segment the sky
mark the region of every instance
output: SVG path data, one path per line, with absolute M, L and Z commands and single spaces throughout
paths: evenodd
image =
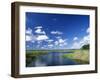
M 88 44 L 89 44 L 89 34 L 90 36 L 89 31 L 90 29 L 89 24 L 90 20 L 89 22 L 89 15 L 81 15 L 73 14 L 75 15 L 71 14 L 60 14 L 44 13 L 38 13 L 30 12 L 26 12 L 26 18 L 25 22 L 26 28 L 25 37 L 26 35 L 25 39 L 26 47 L 27 50 L 42 49 L 78 49 L 82 47 L 83 45 Z

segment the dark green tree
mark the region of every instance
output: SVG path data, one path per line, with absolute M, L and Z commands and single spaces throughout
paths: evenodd
M 89 49 L 89 44 L 85 45 L 83 45 L 81 49 Z

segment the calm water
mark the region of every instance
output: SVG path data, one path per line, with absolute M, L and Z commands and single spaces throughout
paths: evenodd
M 37 56 L 36 59 L 31 62 L 27 67 L 33 67 L 46 66 L 54 66 L 67 65 L 75 65 L 78 64 L 74 61 L 73 60 L 62 57 L 63 54 L 70 54 L 70 52 L 61 52 L 63 53 L 57 52 L 49 52 L 48 54 Z

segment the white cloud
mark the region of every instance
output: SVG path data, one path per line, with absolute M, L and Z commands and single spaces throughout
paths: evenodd
M 26 31 L 26 34 L 32 34 L 32 29 L 28 28 Z
M 64 43 L 63 44 L 63 45 L 67 45 L 69 43 L 66 42 Z
M 68 43 L 66 42 L 62 43 L 61 43 L 58 45 L 64 48 L 66 47 Z
M 35 39 L 35 35 L 33 35 L 31 27 L 30 29 L 29 27 L 26 31 L 26 41 L 30 41 L 30 42 L 34 43 L 36 38 Z
M 35 30 L 36 28 L 35 33 L 38 33 L 34 36 L 36 37 L 36 41 L 41 41 L 49 39 L 49 37 L 47 36 L 45 31 L 41 29 L 44 27 L 40 26 L 35 27 Z
M 64 44 L 59 44 L 60 47 L 64 46 L 62 45 Z
M 85 36 L 78 42 L 75 42 L 73 43 L 71 48 L 74 49 L 78 49 L 82 47 L 82 46 L 90 43 L 90 35 L 89 34 Z M 90 27 L 88 27 L 86 31 L 86 33 L 90 33 Z M 77 36 L 76 38 L 75 36 L 73 40 L 75 41 L 78 40 Z
M 87 36 L 84 36 L 82 40 L 80 42 L 81 47 L 82 46 L 88 44 L 89 44 L 90 40 L 90 36 L 89 35 L 85 35 Z
M 32 34 L 30 35 L 26 35 L 26 41 L 29 42 L 29 41 L 33 43 L 36 41 L 36 36 Z
M 38 41 L 49 39 L 47 35 L 38 35 L 36 38 L 37 42 Z
M 64 43 L 66 41 L 62 39 L 57 40 L 60 42 L 58 43 Z
M 39 26 L 35 27 L 35 29 L 39 29 L 44 28 L 42 26 Z
M 65 39 L 59 38 L 58 40 L 54 42 L 55 45 L 60 47 L 64 47 L 67 46 L 68 42 L 67 44 L 67 39 Z
M 46 48 L 42 46 L 41 49 L 45 49 Z
M 57 35 L 64 34 L 62 32 L 58 31 L 51 31 L 51 34 L 59 34 Z
M 90 40 L 89 36 L 90 38 L 90 35 L 87 35 L 83 37 L 79 42 L 75 42 L 73 43 L 71 48 L 74 49 L 78 49 L 82 47 L 84 45 L 89 44 Z
M 90 27 L 88 27 L 86 31 L 88 33 L 90 33 Z
M 53 47 L 53 44 L 49 44 L 48 47 L 51 47 L 49 48 Z
M 26 35 L 26 41 L 31 41 L 32 40 L 32 36 L 30 35 Z
M 32 32 L 32 29 L 28 28 L 26 31 L 26 41 L 29 41 L 33 43 L 36 41 L 38 42 L 41 41 L 49 39 L 45 32 L 46 31 L 43 31 L 41 30 L 42 26 L 37 26 L 39 27 L 34 27 L 36 28 L 35 33 L 38 33 L 34 35 Z
M 60 43 L 59 46 L 63 47 L 67 46 L 67 42 L 63 43 Z
M 59 45 L 60 43 L 64 43 L 68 40 L 66 39 L 64 39 L 60 38 L 58 39 Z
M 31 40 L 32 43 L 36 42 L 34 41 L 36 40 Z
M 47 43 L 50 43 L 54 41 L 55 40 L 49 39 L 45 41 L 49 42 Z
M 60 36 L 55 37 L 58 39 L 59 39 L 62 37 Z
M 54 44 L 57 45 L 60 43 L 57 41 L 55 41 Z
M 71 48 L 74 49 L 79 49 L 81 47 L 80 44 L 81 43 L 75 42 L 74 42 Z
M 40 34 L 46 34 L 44 30 L 43 32 L 39 27 L 36 31 L 35 29 L 35 33 Z
M 73 39 L 74 41 L 78 40 L 78 37 L 74 37 Z

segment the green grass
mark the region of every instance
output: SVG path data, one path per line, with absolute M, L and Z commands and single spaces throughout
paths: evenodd
M 80 64 L 89 64 L 89 50 L 85 50 L 79 49 L 81 50 L 74 50 L 73 53 L 66 54 L 65 53 L 62 57 L 71 59 L 75 61 Z
M 64 49 L 62 50 L 27 50 L 26 53 L 26 57 L 39 56 L 40 55 L 47 54 L 49 52 L 70 52 L 68 51 L 73 52 L 73 50 L 68 50 Z
M 41 55 L 46 54 L 49 52 L 47 51 L 40 51 L 35 50 L 31 51 L 26 51 L 26 57 L 30 57 L 37 56 Z

